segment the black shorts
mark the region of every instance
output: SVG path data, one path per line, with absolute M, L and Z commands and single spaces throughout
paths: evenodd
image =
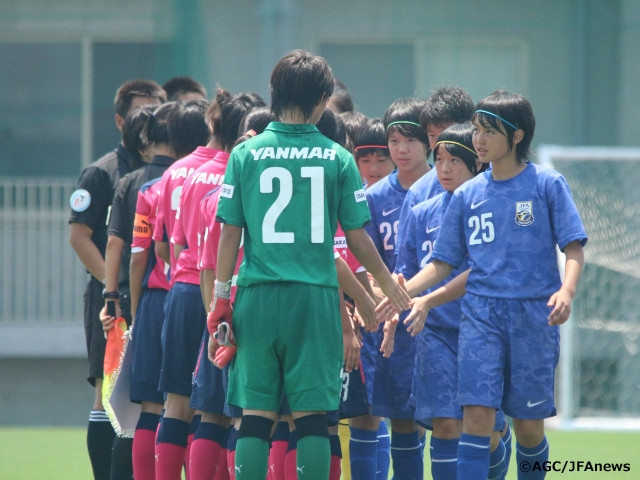
M 105 356 L 106 341 L 99 317 L 100 312 L 104 305 L 104 301 L 102 297 L 103 284 L 91 276 L 84 293 L 84 322 L 86 342 L 89 365 L 89 373 L 87 379 L 90 384 L 95 386 L 96 378 L 103 378 L 104 354 Z M 129 289 L 128 288 L 120 288 L 121 294 L 120 304 L 123 315 L 129 325 L 131 324 L 130 311 L 130 300 Z

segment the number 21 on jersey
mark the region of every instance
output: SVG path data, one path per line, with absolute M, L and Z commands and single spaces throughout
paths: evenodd
M 293 186 L 294 178 L 290 171 L 282 167 L 269 167 L 260 174 L 260 192 L 269 194 L 274 192 L 274 180 L 278 179 L 279 187 L 279 192 L 274 202 L 267 211 L 262 223 L 262 237 L 263 243 L 295 243 L 295 232 L 286 232 L 276 231 L 277 220 L 291 202 L 293 195 Z M 324 202 L 325 198 L 324 183 L 324 168 L 315 166 L 301 167 L 300 172 L 301 179 L 310 179 L 310 207 L 311 243 L 321 243 L 325 242 L 324 221 Z

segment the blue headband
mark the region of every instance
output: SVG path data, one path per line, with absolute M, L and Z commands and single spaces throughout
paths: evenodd
M 487 114 L 496 118 L 502 122 L 504 124 L 508 125 L 514 129 L 514 130 L 518 130 L 519 128 L 514 125 L 496 114 L 489 111 L 483 110 L 476 110 L 476 113 L 480 113 Z

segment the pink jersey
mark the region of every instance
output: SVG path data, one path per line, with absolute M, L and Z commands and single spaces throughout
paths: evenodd
M 220 150 L 203 147 L 198 147 L 195 151 L 172 164 L 162 176 L 162 189 L 160 201 L 158 202 L 157 221 L 158 228 L 153 231 L 153 240 L 157 242 L 163 241 L 167 242 L 171 238 L 175 221 L 175 217 L 178 207 L 183 185 L 187 177 L 206 162 L 211 160 Z M 173 277 L 176 270 L 176 260 L 173 251 L 173 245 L 170 243 L 171 283 L 173 283 Z
M 202 199 L 200 213 L 200 217 L 198 229 L 198 235 L 199 243 L 198 248 L 199 270 L 216 270 L 217 254 L 221 231 L 223 224 L 216 221 L 216 214 L 220 191 L 220 187 L 211 191 Z M 232 303 L 235 299 L 236 287 L 235 283 L 240 265 L 243 259 L 243 248 L 241 243 L 234 272 L 232 285 L 231 296 Z
M 198 227 L 201 200 L 215 187 L 222 185 L 229 154 L 225 152 L 219 151 L 212 160 L 207 162 L 193 172 L 184 183 L 170 241 L 174 244 L 185 246 L 180 253 L 172 280 L 186 283 L 199 284 L 198 255 Z
M 131 248 L 132 254 L 153 248 L 153 233 L 157 225 L 157 207 L 161 192 L 162 186 L 162 179 L 158 178 L 142 186 L 138 193 L 134 223 L 134 227 Z M 169 267 L 153 250 L 149 255 L 147 271 L 143 283 L 143 287 L 169 290 L 168 273 Z M 149 266 L 154 267 L 149 271 Z
M 366 270 L 360 263 L 350 250 L 347 245 L 346 237 L 339 223 L 334 237 L 334 250 L 339 253 L 346 262 L 349 267 L 353 273 L 358 273 Z

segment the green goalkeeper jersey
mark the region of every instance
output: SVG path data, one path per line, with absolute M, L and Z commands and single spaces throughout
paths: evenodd
M 229 159 L 221 192 L 216 216 L 218 221 L 244 228 L 244 259 L 239 272 L 237 284 L 243 286 L 271 282 L 295 282 L 326 286 L 338 286 L 334 260 L 333 239 L 338 221 L 345 231 L 363 227 L 371 219 L 359 172 L 351 154 L 339 145 L 321 134 L 313 124 L 287 124 L 272 122 L 262 134 L 250 139 L 234 148 Z

